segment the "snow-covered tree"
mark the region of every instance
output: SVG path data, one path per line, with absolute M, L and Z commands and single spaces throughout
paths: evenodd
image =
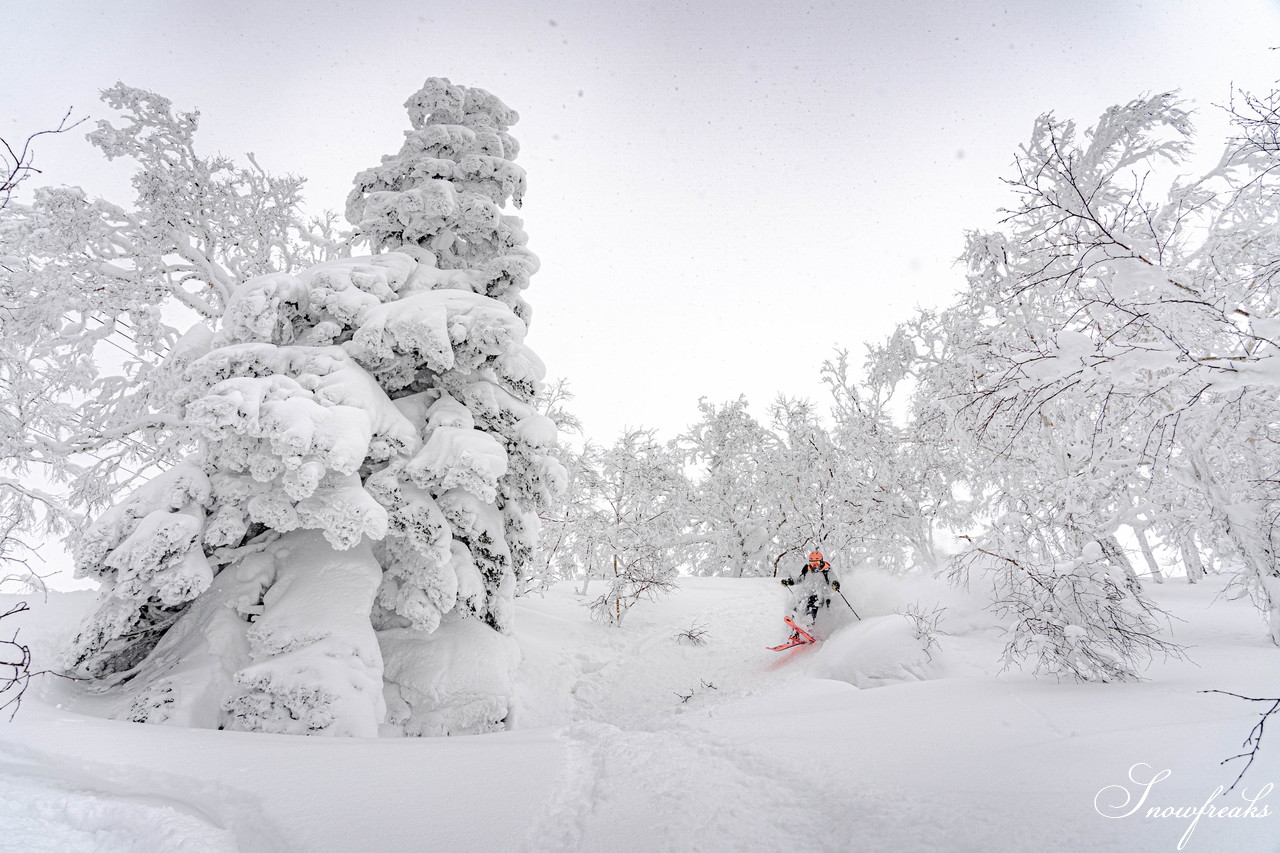
M 198 112 L 175 112 L 167 98 L 119 83 L 101 93 L 104 101 L 123 121 L 101 120 L 87 138 L 107 159 L 127 158 L 138 165 L 132 181 L 137 194 L 132 207 L 90 197 L 78 187 L 37 187 L 28 203 L 11 202 L 0 214 L 0 408 L 4 413 L 0 455 L 16 475 L 35 471 L 41 480 L 68 488 L 67 501 L 72 509 L 98 511 L 144 473 L 173 464 L 183 454 L 177 412 L 168 394 L 183 366 L 180 328 L 199 320 L 201 329 L 221 316 L 236 285 L 248 277 L 275 271 L 293 271 L 340 254 L 342 247 L 329 223 L 308 222 L 300 211 L 302 178 L 270 176 L 249 154 L 249 166 L 238 166 L 228 158 L 201 156 L 196 145 Z
M 1274 591 L 1277 567 L 1267 537 L 1268 475 L 1279 467 L 1270 432 L 1275 419 L 1275 235 L 1273 154 L 1254 142 L 1231 142 L 1220 166 L 1200 180 L 1174 183 L 1162 200 L 1151 200 L 1145 190 L 1148 172 L 1161 162 L 1182 162 L 1191 132 L 1190 116 L 1170 94 L 1111 108 L 1085 134 L 1051 116 L 1040 117 L 1009 184 L 1018 197 L 999 231 L 968 236 L 968 285 L 955 305 L 939 313 L 924 312 L 908 331 L 919 359 L 914 409 L 916 427 L 954 445 L 958 477 L 981 502 L 986 528 L 958 563 L 992 570 L 1001 604 L 1018 616 L 1010 655 L 1038 652 L 1039 668 L 1097 679 L 1134 678 L 1143 652 L 1168 650 L 1155 636 L 1154 614 L 1115 535 L 1121 525 L 1152 532 L 1195 555 L 1192 537 L 1226 543 L 1250 587 L 1270 610 L 1273 636 L 1280 640 Z
M 20 141 L 0 136 L 0 212 L 6 208 L 21 185 L 42 171 L 35 166 L 35 143 L 40 137 L 68 132 L 83 122 L 83 118 L 72 122 L 72 111 L 68 109 L 57 126 L 32 133 Z
M 602 578 L 608 588 L 592 601 L 592 615 L 610 622 L 621 622 L 629 608 L 642 599 L 653 599 L 673 588 L 682 557 L 687 519 L 687 482 L 680 469 L 681 456 L 671 445 L 658 442 L 652 431 L 626 430 L 611 447 L 600 451 L 597 458 L 598 468 L 593 479 L 596 489 L 593 511 L 585 521 L 590 555 L 582 588 L 585 594 L 591 578 Z
M 781 496 L 788 486 L 786 473 L 778 463 L 781 452 L 779 438 L 757 421 L 748 410 L 747 400 L 743 398 L 718 406 L 704 399 L 698 404 L 702 417 L 677 440 L 688 462 L 696 467 L 690 495 L 691 531 L 697 534 L 694 568 L 698 574 L 726 574 L 737 577 L 773 575 L 780 531 L 787 525 L 786 502 Z
M 69 652 L 71 665 L 122 696 L 118 713 L 131 719 L 263 731 L 349 735 L 467 733 L 499 728 L 510 711 L 517 654 L 510 632 L 513 595 L 534 551 L 538 509 L 563 486 L 564 470 L 547 452 L 557 439 L 555 425 L 534 409 L 545 368 L 525 343 L 528 311 L 521 294 L 536 267 L 518 220 L 500 210 L 525 184 L 508 131 L 517 114 L 487 92 L 432 79 L 406 103 L 413 125 L 399 154 L 358 176 L 347 207 L 351 222 L 381 254 L 256 276 L 231 289 L 215 336 L 186 338 L 180 391 L 182 426 L 199 449 L 98 519 L 76 550 L 78 572 L 103 581 L 102 601 Z
M 542 526 L 538 551 L 535 557 L 537 565 L 530 579 L 537 588 L 562 580 L 586 582 L 598 550 L 599 526 L 596 522 L 597 500 L 600 493 L 600 448 L 588 440 L 580 450 L 561 445 L 555 455 L 566 470 L 566 487 L 556 501 L 546 507 L 541 517 Z
M 681 455 L 671 444 L 658 441 L 653 430 L 626 429 L 610 447 L 601 447 L 589 441 L 579 450 L 562 446 L 557 452 L 568 471 L 568 489 L 547 509 L 545 534 L 539 555 L 545 580 L 574 580 L 581 595 L 589 595 L 597 582 L 606 583 L 606 589 L 588 602 L 594 618 L 617 624 L 639 600 L 654 599 L 673 588 L 679 569 L 688 562 L 689 520 L 688 482 L 681 471 Z
M 546 384 L 536 403 L 537 409 L 557 426 L 558 442 L 547 451 L 565 471 L 565 486 L 552 501 L 543 503 L 539 511 L 540 533 L 531 566 L 522 579 L 517 595 L 544 589 L 561 580 L 580 577 L 580 568 L 583 564 L 577 556 L 584 552 L 578 542 L 579 519 L 589 511 L 595 490 L 591 480 L 594 470 L 590 461 L 594 453 L 594 445 L 588 440 L 580 451 L 574 448 L 582 440 L 583 424 L 568 406 L 574 396 L 566 380 L 560 379 Z
M 938 563 L 934 539 L 937 526 L 950 522 L 956 512 L 950 485 L 929 449 L 912 440 L 895 422 L 888 409 L 900 379 L 876 373 L 876 361 L 869 358 L 865 378 L 857 382 L 851 375 L 847 352 L 842 351 L 823 365 L 821 376 L 831 395 L 832 440 L 837 448 L 837 465 L 844 469 L 840 492 L 852 539 L 848 547 L 852 556 L 862 560 L 873 560 L 886 570 L 904 571 L 912 567 L 931 572 Z
M 702 402 L 702 418 L 678 439 L 692 470 L 690 545 L 697 551 L 692 568 L 697 573 L 742 575 L 775 574 L 787 560 L 799 560 L 816 546 L 846 566 L 870 560 L 883 567 L 899 571 L 911 565 L 932 566 L 936 493 L 946 490 L 917 461 L 917 455 L 886 411 L 891 389 L 857 382 L 850 374 L 847 354 L 842 352 L 823 366 L 822 378 L 830 393 L 829 414 L 824 418 L 814 402 L 780 397 L 773 404 L 767 424 L 755 420 L 743 399 L 721 406 Z
M 0 449 L 4 450 L 0 467 L 0 591 L 14 584 L 23 592 L 41 588 L 41 579 L 26 559 L 36 549 L 35 540 L 62 535 L 77 519 L 61 497 L 42 487 L 29 476 L 32 467 L 42 463 L 55 470 L 65 463 L 53 456 L 34 460 L 31 453 L 22 451 L 26 413 L 39 406 L 47 389 L 43 381 L 23 381 L 30 373 L 30 364 L 23 362 L 3 340 L 5 334 L 17 331 L 21 324 L 14 321 L 13 309 L 17 304 L 9 279 L 24 260 L 8 253 L 6 236 L 11 231 L 14 213 L 5 214 L 20 186 L 41 171 L 35 164 L 35 143 L 42 136 L 69 132 L 84 120 L 72 121 L 69 110 L 56 127 L 33 133 L 18 143 L 0 137 L 0 308 L 5 309 L 0 314 L 0 398 L 10 405 L 0 408 Z

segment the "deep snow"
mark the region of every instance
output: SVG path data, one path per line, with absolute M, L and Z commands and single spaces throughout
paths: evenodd
M 1170 638 L 1189 646 L 1190 661 L 1158 661 L 1141 684 L 1076 685 L 999 672 L 999 631 L 972 599 L 935 582 L 847 572 L 844 589 L 866 621 L 834 627 L 823 645 L 776 654 L 763 648 L 782 639 L 785 591 L 770 579 L 684 579 L 673 597 L 637 606 L 618 628 L 592 622 L 570 584 L 517 602 L 516 635 L 523 653 L 512 732 L 454 738 L 327 739 L 149 726 L 101 719 L 77 685 L 46 677 L 32 688 L 15 722 L 0 724 L 0 851 L 146 851 L 575 851 L 1111 851 L 1193 850 L 1255 852 L 1280 850 L 1280 793 L 1267 792 L 1254 805 L 1264 817 L 1243 817 L 1247 801 L 1280 780 L 1280 747 L 1268 741 L 1239 788 L 1209 805 L 1239 807 L 1239 816 L 1202 817 L 1186 837 L 1191 817 L 1145 817 L 1148 808 L 1198 808 L 1239 771 L 1218 761 L 1237 752 L 1259 709 L 1233 698 L 1197 692 L 1209 688 L 1273 697 L 1280 688 L 1280 652 L 1268 643 L 1259 615 L 1245 602 L 1217 598 L 1222 581 L 1150 587 L 1154 598 L 1173 613 Z M 40 663 L 69 638 L 94 593 L 56 593 L 0 626 L 6 636 L 18 627 Z M 926 653 L 899 609 L 913 602 L 947 604 L 939 647 Z M 1124 815 L 1123 795 L 1165 770 L 1136 814 Z M 696 627 L 706 631 L 701 646 L 677 635 Z

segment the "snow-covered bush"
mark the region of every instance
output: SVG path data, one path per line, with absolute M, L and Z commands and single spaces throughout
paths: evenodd
M 544 536 L 537 557 L 541 585 L 554 580 L 574 580 L 582 596 L 589 594 L 598 580 L 607 588 L 588 602 L 594 619 L 618 624 L 637 601 L 658 599 L 674 588 L 680 568 L 688 564 L 690 535 L 688 481 L 682 470 L 682 455 L 672 444 L 659 441 L 652 430 L 627 429 L 607 448 L 587 441 L 581 449 L 560 445 L 554 451 L 567 468 L 569 485 L 560 499 L 548 507 L 544 517 Z M 547 410 L 559 423 L 574 424 L 551 398 Z
M 1098 542 L 1090 542 L 1075 557 L 1056 557 L 1033 528 L 1009 528 L 1007 520 L 1004 528 L 991 530 L 957 562 L 956 571 L 981 571 L 992 581 L 992 610 L 1010 623 L 1004 658 L 1007 667 L 1029 660 L 1034 673 L 1097 682 L 1140 680 L 1142 664 L 1155 656 L 1180 656 L 1181 648 L 1159 637 L 1162 612 L 1134 590 L 1122 568 L 1107 558 Z
M 433 79 L 406 103 L 414 126 L 400 154 L 358 177 L 347 208 L 358 234 L 383 253 L 250 278 L 232 291 L 216 335 L 193 344 L 176 398 L 198 452 L 101 516 L 76 549 L 78 572 L 103 581 L 102 603 L 69 652 L 73 670 L 124 686 L 128 718 L 263 731 L 342 734 L 474 732 L 501 726 L 511 699 L 514 648 L 509 637 L 514 591 L 530 560 L 538 530 L 537 510 L 564 485 L 564 469 L 546 452 L 556 441 L 556 427 L 532 405 L 545 375 L 542 363 L 525 344 L 528 310 L 521 294 L 536 266 L 517 219 L 499 213 L 505 201 L 523 191 L 523 172 L 510 161 L 517 147 L 506 131 L 517 116 L 489 93 Z M 428 642 L 435 633 L 468 637 L 467 665 L 454 661 L 450 644 Z
M 15 716 L 33 676 L 31 652 L 29 646 L 19 641 L 16 631 L 10 639 L 0 639 L 0 716 L 8 710 L 10 721 Z M 30 610 L 26 602 L 19 602 L 0 612 L 0 620 Z

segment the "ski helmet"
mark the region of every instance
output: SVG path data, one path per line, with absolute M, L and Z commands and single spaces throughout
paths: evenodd
M 819 551 L 816 550 L 811 552 L 808 556 L 809 562 L 823 562 L 823 554 Z

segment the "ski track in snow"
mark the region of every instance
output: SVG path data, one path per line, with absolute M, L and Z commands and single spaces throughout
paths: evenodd
M 896 853 L 991 853 L 991 829 L 970 802 L 921 797 L 915 792 L 864 780 L 858 785 L 836 783 L 818 758 L 825 747 L 820 738 L 811 743 L 809 757 L 781 754 L 709 731 L 710 716 L 648 730 L 619 728 L 610 724 L 580 723 L 559 731 L 569 753 L 565 774 L 549 802 L 544 818 L 530 829 L 521 853 L 849 853 L 856 851 L 892 851 Z M 1031 833 L 1030 849 L 1052 849 L 1043 844 L 1052 834 Z
M 754 747 L 746 738 L 722 736 L 711 730 L 717 707 L 802 678 L 813 648 L 774 653 L 764 647 L 786 636 L 784 596 L 768 580 L 749 582 L 733 595 L 720 598 L 713 614 L 667 612 L 642 607 L 616 627 L 596 626 L 588 643 L 572 655 L 572 722 L 555 730 L 566 751 L 565 768 L 540 820 L 528 833 L 522 853 L 568 853 L 572 851 L 610 851 L 614 853 L 692 853 L 749 852 L 828 853 L 866 849 L 865 843 L 901 852 L 943 850 L 947 839 L 925 819 L 913 840 L 894 839 L 901 808 L 911 809 L 911 797 L 883 789 L 850 793 L 823 787 L 821 776 L 797 770 L 807 762 Z M 708 629 L 706 645 L 682 644 L 676 634 L 696 623 Z M 906 804 L 886 811 L 886 801 Z
M 549 799 L 546 815 L 528 834 L 526 853 L 561 853 L 580 850 L 645 851 L 722 851 L 728 838 L 755 838 L 763 849 L 842 850 L 832 822 L 823 816 L 824 809 L 844 807 L 836 795 L 814 796 L 812 781 L 796 775 L 787 765 L 683 720 L 705 716 L 705 709 L 753 691 L 766 681 L 797 677 L 798 671 L 769 673 L 778 659 L 762 647 L 773 635 L 783 633 L 781 598 L 771 585 L 755 583 L 741 593 L 721 600 L 714 615 L 665 613 L 657 608 L 638 608 L 618 626 L 593 626 L 590 641 L 573 656 L 573 722 L 555 729 L 567 752 L 563 777 Z M 676 635 L 697 623 L 709 632 L 703 646 L 680 640 Z
M 564 649 L 573 661 L 575 673 L 569 693 L 573 696 L 571 720 L 600 722 L 625 727 L 646 726 L 673 713 L 696 710 L 710 703 L 719 703 L 760 689 L 763 685 L 799 675 L 799 668 L 771 675 L 780 658 L 763 647 L 776 636 L 785 635 L 781 594 L 770 584 L 753 581 L 735 595 L 720 598 L 715 614 L 676 611 L 664 613 L 662 603 L 637 608 L 618 626 L 592 625 L 589 637 L 574 650 Z M 696 625 L 707 629 L 706 640 L 700 645 L 681 639 L 678 634 Z M 685 584 L 697 584 L 697 579 L 686 579 Z
M 729 838 L 748 839 L 760 850 L 831 851 L 841 849 L 837 823 L 829 815 L 851 812 L 855 804 L 838 795 L 817 790 L 812 779 L 802 777 L 786 765 L 745 748 L 743 744 L 692 727 L 676 725 L 650 731 L 621 729 L 605 723 L 580 723 L 561 731 L 569 754 L 566 778 L 554 796 L 546 819 L 532 830 L 526 853 L 560 853 L 577 850 L 654 851 L 721 851 Z

